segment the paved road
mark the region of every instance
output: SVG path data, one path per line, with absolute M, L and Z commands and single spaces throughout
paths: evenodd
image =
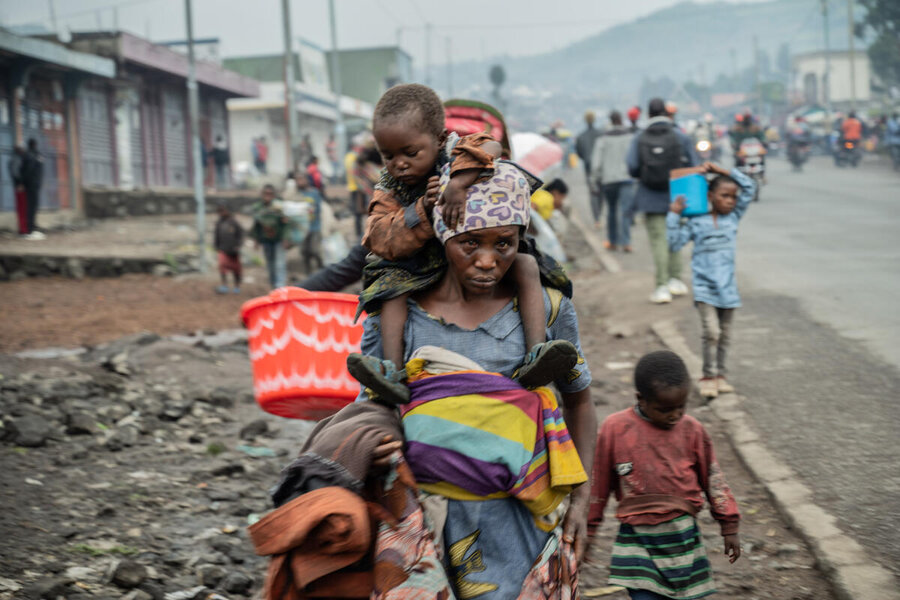
M 739 234 L 738 271 L 745 306 L 737 312 L 732 370 L 739 393 L 746 397 L 744 406 L 765 436 L 766 444 L 813 489 L 816 502 L 838 517 L 842 528 L 867 547 L 873 557 L 900 577 L 900 436 L 900 405 L 895 396 L 900 384 L 900 314 L 896 300 L 900 295 L 900 175 L 874 165 L 851 171 L 837 169 L 821 158 L 799 174 L 791 173 L 784 162 L 773 161 L 769 185 L 764 188 L 761 202 L 752 206 Z M 687 308 L 682 325 L 696 351 L 700 352 L 698 318 Z
M 900 236 L 900 176 L 881 165 L 863 165 L 857 170 L 836 169 L 824 158 L 817 158 L 801 173 L 792 173 L 784 161 L 770 161 L 770 183 L 764 188 L 761 201 L 750 208 L 739 235 L 738 270 L 744 307 L 737 312 L 731 365 L 732 377 L 748 411 L 769 447 L 814 491 L 816 502 L 839 518 L 840 526 L 867 548 L 871 555 L 900 578 L 900 466 L 900 402 L 894 397 L 900 385 Z M 633 229 L 635 255 L 617 255 L 625 269 L 653 270 L 642 225 Z M 681 326 L 695 352 L 700 352 L 699 321 L 690 303 L 685 301 Z M 586 215 L 583 186 L 576 177 L 566 177 L 573 186 L 574 209 Z M 684 252 L 686 276 L 690 253 Z M 648 274 L 647 293 L 651 292 L 652 280 Z

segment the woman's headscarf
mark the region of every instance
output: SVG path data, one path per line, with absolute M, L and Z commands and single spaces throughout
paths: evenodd
M 435 206 L 433 214 L 435 235 L 443 245 L 448 239 L 469 231 L 513 225 L 527 227 L 530 221 L 530 206 L 531 186 L 524 172 L 511 163 L 497 160 L 492 177 L 486 181 L 476 183 L 468 188 L 463 217 L 454 230 L 449 229 L 443 219 L 441 206 Z M 446 188 L 450 177 L 449 168 L 444 168 L 440 181 L 440 194 Z

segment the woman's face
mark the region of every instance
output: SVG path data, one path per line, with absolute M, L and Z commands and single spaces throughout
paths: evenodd
M 520 226 L 512 225 L 471 231 L 453 237 L 446 241 L 445 250 L 450 268 L 466 291 L 476 294 L 484 294 L 492 292 L 503 278 L 515 259 L 519 242 Z

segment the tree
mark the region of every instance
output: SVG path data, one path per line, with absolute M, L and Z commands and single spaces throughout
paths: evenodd
M 874 38 L 868 49 L 868 54 L 874 71 L 888 84 L 900 84 L 900 3 L 895 0 L 856 0 L 865 9 L 865 13 L 860 21 L 855 24 L 855 33 L 858 38 L 865 40 L 869 32 L 874 33 Z

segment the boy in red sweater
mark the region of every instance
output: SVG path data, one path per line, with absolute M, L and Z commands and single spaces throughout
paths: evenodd
M 633 600 L 653 600 L 662 598 L 687 599 L 699 598 L 715 592 L 709 564 L 695 517 L 704 505 L 704 496 L 709 501 L 711 514 L 720 524 L 725 553 L 733 564 L 740 556 L 738 507 L 715 458 L 711 438 L 700 422 L 684 413 L 692 382 L 683 361 L 673 352 L 660 351 L 644 355 L 637 364 L 634 375 L 637 405 L 611 415 L 601 424 L 593 467 L 591 498 L 588 521 L 590 533 L 594 533 L 601 523 L 608 498 L 613 492 L 618 502 L 616 516 L 621 523 L 612 553 L 609 583 L 626 587 Z

